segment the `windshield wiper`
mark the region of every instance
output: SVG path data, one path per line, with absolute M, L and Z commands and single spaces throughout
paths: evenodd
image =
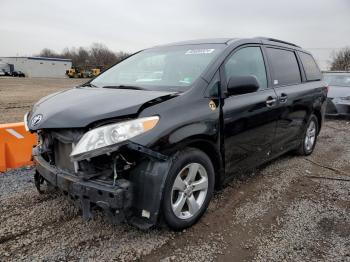
M 140 87 L 136 86 L 120 85 L 118 86 L 105 86 L 102 88 L 121 89 L 125 89 L 140 90 L 147 90 L 147 89 Z
M 87 83 L 80 86 L 83 87 L 90 87 L 99 88 L 99 87 L 91 83 Z

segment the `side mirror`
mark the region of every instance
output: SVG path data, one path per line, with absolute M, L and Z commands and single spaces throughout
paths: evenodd
M 246 75 L 248 76 L 233 76 L 229 78 L 227 89 L 229 97 L 231 95 L 236 95 L 249 93 L 256 92 L 259 88 L 259 84 L 256 77 L 251 75 Z

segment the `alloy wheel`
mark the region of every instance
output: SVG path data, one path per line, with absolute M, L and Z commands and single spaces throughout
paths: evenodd
M 313 147 L 316 139 L 316 126 L 315 121 L 310 121 L 310 122 L 307 129 L 304 141 L 305 149 L 308 151 L 312 150 Z
M 190 163 L 181 170 L 178 174 L 175 179 L 172 187 L 171 198 L 171 206 L 175 216 L 181 219 L 187 219 L 193 217 L 202 207 L 206 197 L 208 190 L 208 175 L 206 170 L 201 164 L 197 163 Z

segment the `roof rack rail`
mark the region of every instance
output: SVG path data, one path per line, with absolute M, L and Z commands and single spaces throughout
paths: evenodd
M 263 37 L 256 37 L 262 40 L 264 40 L 276 42 L 285 44 L 294 46 L 300 48 L 301 48 L 301 47 L 295 44 L 285 41 L 273 38 Z

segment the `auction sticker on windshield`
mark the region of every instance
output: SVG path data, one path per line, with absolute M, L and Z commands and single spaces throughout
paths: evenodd
M 189 55 L 204 54 L 209 54 L 215 51 L 215 49 L 193 49 L 191 50 L 192 49 L 186 51 L 185 55 Z

